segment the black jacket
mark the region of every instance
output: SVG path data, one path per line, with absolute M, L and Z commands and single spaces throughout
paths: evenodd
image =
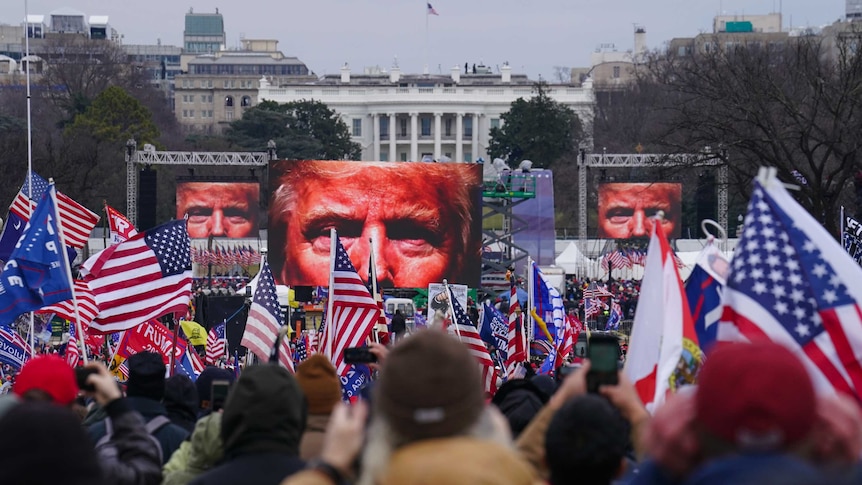
M 110 443 L 116 453 L 107 453 L 105 449 L 96 449 L 100 464 L 107 482 L 119 485 L 156 485 L 161 483 L 162 477 L 161 457 L 158 449 L 149 436 L 143 420 L 140 415 L 131 409 L 125 399 L 118 399 L 108 404 L 105 409 L 111 420 L 113 431 Z
M 287 370 L 276 365 L 264 364 L 251 367 L 243 371 L 239 379 L 234 385 L 225 404 L 221 434 L 224 441 L 225 457 L 221 465 L 198 477 L 192 484 L 197 485 L 212 485 L 244 483 L 253 483 L 257 485 L 278 485 L 286 477 L 304 468 L 305 464 L 299 457 L 299 445 L 306 421 L 305 399 L 297 382 Z
M 404 316 L 396 313 L 392 318 L 391 323 L 391 328 L 392 332 L 400 334 L 406 331 L 406 320 Z

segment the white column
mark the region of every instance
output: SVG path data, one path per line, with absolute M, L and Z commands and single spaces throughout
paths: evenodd
M 479 145 L 478 141 L 479 127 L 479 114 L 475 112 L 472 116 L 472 136 L 471 145 L 472 161 L 474 162 L 478 159 L 479 155 Z
M 381 153 L 380 150 L 381 146 L 381 142 L 379 120 L 379 114 L 375 113 L 372 116 L 373 144 L 373 151 L 374 161 L 379 161 Z
M 408 114 L 411 116 L 410 151 L 411 149 L 409 161 L 414 162 L 419 161 L 418 148 L 418 112 L 412 112 Z
M 388 157 L 389 161 L 395 161 L 399 160 L 397 152 L 396 141 L 397 134 L 396 127 L 396 117 L 395 113 L 388 113 L 389 119 L 389 155 Z
M 442 113 L 436 111 L 434 114 L 435 121 L 434 122 L 434 159 L 439 161 L 442 156 L 441 149 L 441 123 Z
M 459 162 L 464 162 L 463 151 L 463 119 L 464 113 L 458 111 L 456 121 L 456 142 L 455 161 L 461 163 Z

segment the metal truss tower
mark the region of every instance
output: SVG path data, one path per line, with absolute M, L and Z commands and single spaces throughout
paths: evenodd
M 534 176 L 528 173 L 511 172 L 499 180 L 485 181 L 483 185 L 483 246 L 497 244 L 500 249 L 500 257 L 490 257 L 492 254 L 483 250 L 482 265 L 482 275 L 495 274 L 503 274 L 518 261 L 524 259 L 528 256 L 528 252 L 514 243 L 513 236 L 528 228 L 528 221 L 515 215 L 513 211 L 516 206 L 536 197 L 536 181 Z M 502 218 L 501 225 L 495 220 L 493 226 L 502 226 L 502 230 L 484 229 L 484 221 L 491 219 Z

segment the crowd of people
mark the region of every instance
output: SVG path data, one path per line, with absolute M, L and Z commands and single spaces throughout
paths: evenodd
M 370 344 L 378 363 L 372 365 L 376 376 L 349 403 L 342 400 L 341 381 L 329 359 L 316 353 L 297 366 L 295 374 L 273 363 L 247 366 L 238 376 L 228 370 L 208 366 L 194 383 L 180 374 L 166 378 L 163 356 L 144 352 L 128 358 L 129 378 L 121 386 L 101 363 L 92 363 L 77 372 L 55 354 L 30 358 L 17 376 L 11 394 L 0 397 L 0 465 L 4 483 L 51 484 L 224 484 L 243 483 L 292 485 L 531 484 L 783 484 L 858 483 L 862 478 L 862 414 L 855 399 L 817 394 L 803 364 L 786 348 L 773 343 L 723 344 L 712 349 L 696 387 L 681 389 L 651 415 L 640 401 L 636 389 L 621 371 L 617 383 L 588 391 L 589 359 L 555 378 L 544 375 L 506 381 L 492 397 L 483 392 L 480 369 L 467 347 L 445 332 L 426 329 L 412 333 L 390 346 Z

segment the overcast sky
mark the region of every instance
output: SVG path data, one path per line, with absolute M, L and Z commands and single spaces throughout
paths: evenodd
M 451 66 L 483 62 L 493 68 L 509 61 L 515 73 L 551 78 L 555 66 L 589 66 L 590 53 L 600 44 L 614 44 L 621 52 L 632 48 L 634 23 L 646 27 L 648 48 L 655 50 L 673 37 L 689 37 L 712 29 L 712 18 L 722 11 L 726 14 L 765 14 L 782 9 L 785 27 L 828 25 L 844 15 L 845 0 L 594 0 L 431 0 L 438 16 L 426 16 L 426 0 L 179 0 L 29 0 L 29 14 L 47 14 L 64 6 L 91 15 L 108 15 L 111 26 L 124 36 L 125 44 L 155 44 L 159 38 L 165 44 L 181 46 L 185 15 L 191 6 L 197 12 L 214 12 L 217 7 L 224 17 L 228 48 L 238 46 L 240 37 L 277 39 L 283 53 L 301 58 L 316 75 L 337 73 L 345 61 L 357 72 L 366 66 L 392 67 L 395 57 L 403 72 L 420 73 L 427 61 L 430 71 L 448 73 Z M 25 0 L 2 0 L 0 23 L 20 24 L 25 14 Z M 426 19 L 428 24 L 426 55 Z

